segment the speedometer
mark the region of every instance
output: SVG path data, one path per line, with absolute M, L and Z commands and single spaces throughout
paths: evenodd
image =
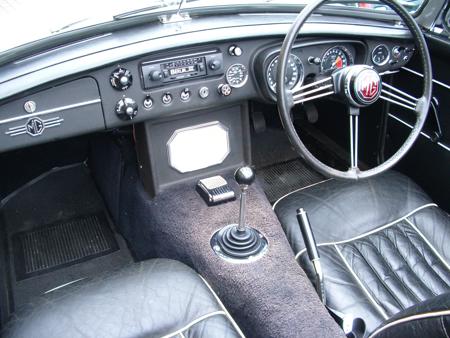
M 298 84 L 302 84 L 304 75 L 304 70 L 303 65 L 300 59 L 294 54 L 290 54 L 289 57 L 288 62 L 285 79 L 285 83 L 289 89 L 293 88 Z M 268 67 L 266 76 L 269 87 L 275 94 L 276 91 L 276 86 L 277 70 L 279 58 L 277 55 L 270 63 Z
M 322 57 L 321 66 L 321 73 L 330 73 L 336 69 L 340 69 L 352 64 L 353 63 L 353 59 L 349 51 L 344 47 L 339 46 L 335 46 L 327 50 Z

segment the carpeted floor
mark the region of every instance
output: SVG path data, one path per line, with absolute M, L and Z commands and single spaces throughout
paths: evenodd
M 5 236 L 6 251 L 5 260 L 1 263 L 8 266 L 10 290 L 7 305 L 9 309 L 2 309 L 3 314 L 10 312 L 39 295 L 61 285 L 94 276 L 98 273 L 114 270 L 130 263 L 133 259 L 122 237 L 115 233 L 101 197 L 85 165 L 79 164 L 51 171 L 37 178 L 4 199 L 0 207 L 1 221 L 0 225 Z
M 149 199 L 138 178 L 136 170 L 131 166 L 125 167 L 124 176 L 121 184 L 120 223 L 122 233 L 131 245 L 134 254 L 141 259 L 156 257 L 176 259 L 189 265 L 198 271 L 212 286 L 248 337 L 335 337 L 342 336 L 342 332 L 323 306 L 309 281 L 296 261 L 281 227 L 269 203 L 260 187 L 252 186 L 249 193 L 247 222 L 267 236 L 269 243 L 269 250 L 263 258 L 251 264 L 231 264 L 217 257 L 210 247 L 210 240 L 213 233 L 224 225 L 237 221 L 239 208 L 238 201 L 228 203 L 213 207 L 208 207 L 195 190 L 194 183 L 181 185 L 161 193 L 155 199 Z M 103 161 L 102 165 L 110 165 Z M 100 186 L 108 187 L 107 183 Z
M 273 204 L 280 198 L 293 191 L 322 181 L 326 179 L 325 177 L 311 168 L 301 159 L 295 159 L 286 162 L 278 163 L 260 169 L 256 171 L 258 175 L 260 183 L 270 203 Z

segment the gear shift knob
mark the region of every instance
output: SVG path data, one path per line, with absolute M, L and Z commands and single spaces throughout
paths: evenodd
M 251 167 L 247 166 L 243 166 L 243 167 L 237 169 L 234 175 L 236 182 L 241 186 L 248 186 L 252 184 L 255 180 L 256 176 L 254 171 Z

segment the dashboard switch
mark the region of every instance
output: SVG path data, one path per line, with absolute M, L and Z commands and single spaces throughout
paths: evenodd
M 124 97 L 116 103 L 115 111 L 118 117 L 123 120 L 130 120 L 134 118 L 137 114 L 138 110 L 138 106 L 134 100 L 133 99 Z
M 143 104 L 144 108 L 148 110 L 152 108 L 153 106 L 153 101 L 151 97 L 149 96 L 148 96 L 144 99 Z
M 320 65 L 321 63 L 321 58 L 312 56 L 308 57 L 308 62 L 311 64 Z
M 190 92 L 189 88 L 184 88 L 186 89 L 183 89 L 180 95 L 180 97 L 181 101 L 186 102 L 190 100 L 191 94 L 191 90 Z
M 173 99 L 172 95 L 168 92 L 164 93 L 161 99 L 163 104 L 167 105 L 171 103 L 172 103 Z
M 205 99 L 209 96 L 209 88 L 205 86 L 206 87 L 201 87 L 199 90 L 199 94 L 200 98 Z
M 392 52 L 392 56 L 396 59 L 398 59 L 401 55 L 403 48 L 399 46 L 395 46 L 394 48 L 393 46 Z
M 243 53 L 243 52 L 242 48 L 236 45 L 231 45 L 228 50 L 228 51 L 231 56 L 234 56 L 238 57 L 242 55 Z
M 220 84 L 218 87 L 218 92 L 221 96 L 225 96 L 225 97 L 229 96 L 232 92 L 232 89 L 230 85 L 228 84 Z
M 110 77 L 110 81 L 111 85 L 114 89 L 123 91 L 124 90 L 128 89 L 132 84 L 133 78 L 130 71 L 124 68 L 120 67 L 118 68 L 117 68 L 111 73 Z

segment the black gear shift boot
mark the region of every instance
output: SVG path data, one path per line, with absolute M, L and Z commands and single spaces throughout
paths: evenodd
M 211 240 L 211 246 L 216 253 L 223 258 L 233 260 L 245 260 L 252 261 L 257 259 L 264 254 L 267 249 L 267 241 L 263 235 L 260 232 L 253 228 L 245 227 L 243 231 L 238 230 L 238 224 L 231 224 L 221 229 L 215 233 Z
M 239 224 L 231 224 L 221 229 L 214 234 L 211 240 L 211 245 L 216 254 L 225 259 L 237 262 L 247 262 L 255 260 L 262 256 L 267 249 L 268 245 L 266 238 L 257 230 L 246 225 L 245 221 L 246 211 L 246 196 L 248 188 L 255 181 L 255 175 L 253 170 L 249 167 L 241 167 L 235 173 L 235 180 L 240 185 L 241 191 L 240 201 Z

